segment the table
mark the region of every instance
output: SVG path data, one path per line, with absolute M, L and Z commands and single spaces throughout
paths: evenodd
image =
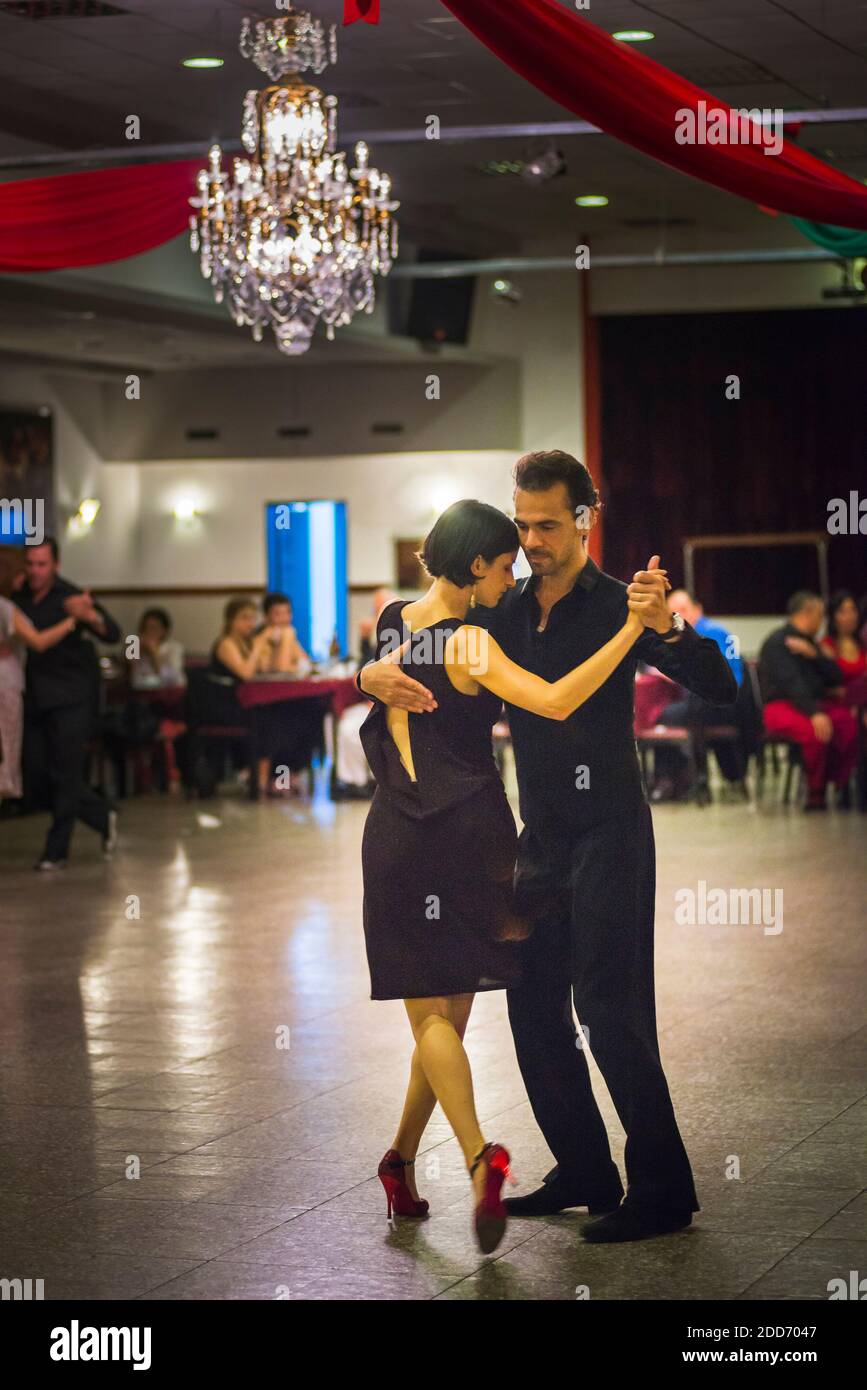
M 354 676 L 333 677 L 327 676 L 311 676 L 300 679 L 285 679 L 263 678 L 242 682 L 236 688 L 237 699 L 244 710 L 254 710 L 259 707 L 308 699 L 328 700 L 328 713 L 337 721 L 347 708 L 354 704 L 363 702 L 365 698 L 357 689 Z M 251 723 L 250 775 L 249 798 L 254 801 L 258 800 L 258 742 L 254 719 Z
M 128 698 L 144 703 L 158 706 L 165 716 L 172 719 L 183 720 L 187 690 L 186 685 L 172 685 L 140 688 L 129 688 Z

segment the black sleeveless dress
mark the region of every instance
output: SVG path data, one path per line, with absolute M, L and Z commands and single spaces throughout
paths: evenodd
M 502 701 L 481 687 L 476 696 L 463 695 L 451 684 L 442 658 L 446 639 L 463 624 L 449 618 L 413 634 L 402 623 L 403 600 L 385 607 L 376 628 L 378 657 L 408 638 L 413 645 L 402 659 L 403 670 L 430 689 L 439 706 L 434 712 L 407 715 L 415 783 L 406 770 L 387 726 L 385 706 L 375 704 L 361 728 L 361 741 L 377 783 L 364 831 L 362 851 L 364 886 L 363 920 L 373 999 L 443 996 L 512 987 L 520 981 L 518 939 L 528 934 L 528 924 L 514 914 L 512 885 L 517 846 L 516 826 L 493 755 L 491 729 L 501 715 Z

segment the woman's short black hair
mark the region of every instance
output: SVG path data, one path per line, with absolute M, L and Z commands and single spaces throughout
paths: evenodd
M 424 541 L 418 555 L 427 572 L 434 578 L 442 577 L 461 587 L 473 584 L 478 577 L 472 573 L 472 562 L 480 555 L 488 564 L 501 555 L 518 551 L 520 544 L 517 529 L 513 521 L 494 506 L 472 499 L 464 499 L 454 503 L 443 512 Z

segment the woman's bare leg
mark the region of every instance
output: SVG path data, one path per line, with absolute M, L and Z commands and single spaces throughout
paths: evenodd
M 455 999 L 466 999 L 467 995 L 439 998 L 408 999 L 404 1001 L 416 1041 L 419 1061 L 430 1086 L 454 1131 L 462 1150 L 468 1169 L 485 1144 L 476 1113 L 471 1072 L 468 1059 L 454 1021 Z M 477 1190 L 481 1194 L 485 1167 L 481 1164 L 474 1179 Z
M 409 1081 L 402 1116 L 392 1145 L 405 1159 L 415 1159 L 422 1136 L 435 1106 L 437 1098 L 428 1081 L 420 1060 L 417 1045 L 412 1054 Z M 462 1042 L 464 1036 L 473 1002 L 473 995 L 454 996 L 452 1014 L 455 1029 Z M 414 1166 L 405 1170 L 406 1182 L 413 1196 L 418 1199 Z

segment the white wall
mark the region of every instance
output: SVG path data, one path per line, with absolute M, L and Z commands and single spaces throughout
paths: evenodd
M 103 460 L 99 447 L 112 432 L 105 396 L 118 388 L 60 373 L 0 368 L 0 403 L 50 407 L 54 413 L 57 503 L 64 572 L 74 581 L 106 590 L 263 588 L 265 577 L 264 504 L 271 500 L 334 497 L 348 501 L 350 529 L 349 584 L 375 585 L 394 582 L 394 539 L 422 535 L 445 505 L 461 496 L 479 496 L 507 509 L 510 502 L 510 469 L 518 452 L 533 447 L 565 447 L 582 456 L 584 449 L 582 291 L 589 286 L 592 308 L 598 313 L 755 306 L 802 302 L 828 274 L 826 267 L 742 268 L 736 272 L 666 268 L 652 271 L 540 273 L 518 278 L 523 297 L 517 306 L 495 302 L 485 278 L 478 285 L 471 339 L 473 352 L 498 356 L 506 369 L 495 390 L 484 390 L 472 404 L 493 413 L 504 400 L 507 419 L 492 447 L 455 449 L 464 432 L 456 426 L 445 431 L 448 448 L 436 448 L 421 428 L 410 449 L 368 452 L 367 440 L 317 457 L 273 457 L 273 432 L 219 460 L 147 455 L 145 426 L 121 461 Z M 174 612 L 178 637 L 194 650 L 207 647 L 216 632 L 224 594 L 177 594 L 157 598 Z M 407 366 L 364 368 L 370 391 L 386 417 L 395 400 L 395 383 Z M 65 519 L 86 495 L 99 498 L 103 509 L 90 532 L 79 538 L 65 533 Z M 266 387 L 260 379 L 237 372 L 232 379 L 237 398 L 255 415 Z M 138 594 L 114 592 L 109 604 L 129 631 L 147 599 Z M 340 393 L 317 393 L 306 402 L 326 425 L 329 410 L 353 420 Z M 730 621 L 750 653 L 776 618 Z M 174 502 L 189 495 L 201 513 L 191 525 L 178 524 L 171 515 Z M 352 627 L 370 607 L 369 595 L 359 594 L 351 602 Z M 152 393 L 162 409 L 172 403 L 172 376 L 159 374 L 169 390 Z M 219 384 L 202 373 L 204 400 L 213 405 Z M 293 389 L 313 380 L 310 368 Z M 148 411 L 146 395 L 132 410 Z M 518 400 L 502 395 L 509 383 Z M 186 382 L 192 391 L 196 374 L 187 373 Z
M 481 277 L 476 292 L 471 341 L 477 352 L 512 352 L 520 359 L 521 451 L 559 447 L 582 458 L 584 454 L 584 359 L 582 305 L 584 282 L 578 272 L 549 271 L 509 275 L 521 294 L 518 304 L 491 295 L 492 275 Z
M 53 412 L 58 536 L 64 574 L 75 582 L 111 592 L 107 602 L 126 631 L 131 631 L 147 598 L 110 591 L 149 588 L 264 588 L 266 571 L 264 508 L 266 501 L 329 497 L 348 501 L 350 585 L 380 585 L 394 582 L 394 540 L 422 536 L 445 505 L 463 496 L 477 496 L 507 509 L 510 501 L 510 469 L 517 453 L 514 449 L 345 455 L 313 459 L 199 460 L 104 462 L 65 403 L 72 394 L 77 417 L 87 418 L 90 392 L 100 388 L 72 379 L 55 380 L 38 371 L 3 371 L 0 377 L 0 402 L 28 406 L 48 405 Z M 155 601 L 172 609 L 178 637 L 191 649 L 204 650 L 216 634 L 225 595 L 156 597 Z M 97 497 L 103 505 L 95 524 L 82 536 L 70 533 L 65 523 L 84 497 Z M 176 521 L 171 512 L 179 499 L 192 498 L 200 514 L 189 524 Z M 370 607 L 369 595 L 354 596 L 350 614 L 353 628 Z

